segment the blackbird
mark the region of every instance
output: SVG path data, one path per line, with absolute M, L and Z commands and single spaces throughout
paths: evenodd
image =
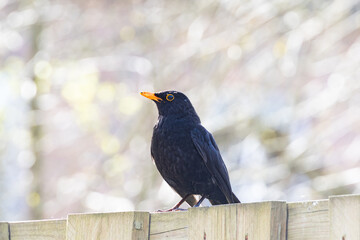
M 145 92 L 141 92 L 141 95 L 154 101 L 158 109 L 159 116 L 156 125 L 154 126 L 151 144 L 151 155 L 159 172 L 164 179 L 183 199 L 172 208 L 166 211 L 177 210 L 181 204 L 185 201 L 192 207 L 198 207 L 206 197 L 212 205 L 235 203 L 241 203 L 232 191 L 227 170 L 213 136 L 201 125 L 200 119 L 190 101 L 183 93 L 176 91 L 165 91 L 156 93 Z M 194 195 L 200 195 L 201 199 L 197 202 Z

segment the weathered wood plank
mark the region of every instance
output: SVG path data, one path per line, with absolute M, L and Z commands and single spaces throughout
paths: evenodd
M 13 222 L 9 223 L 10 225 L 10 239 L 13 240 L 66 240 L 66 220 L 40 220 L 42 221 L 37 221 Z
M 69 215 L 68 220 L 66 238 L 68 240 L 99 240 L 97 239 L 106 240 L 117 240 L 121 239 L 128 240 L 148 240 L 149 230 L 149 212 L 120 212 L 118 213 L 108 213 L 86 214 Z
M 9 224 L 6 222 L 0 222 L 0 240 L 9 240 Z
M 331 196 L 329 199 L 330 225 L 330 240 L 360 240 L 360 195 L 347 195 L 345 196 Z
M 220 239 L 255 240 L 285 240 L 286 234 L 286 202 L 261 202 L 263 203 L 239 204 L 235 204 L 201 208 L 192 208 L 189 212 L 189 239 L 197 239 L 216 240 Z
M 220 205 L 222 206 L 207 207 L 191 208 L 188 213 L 189 231 L 189 239 L 193 240 L 204 239 L 208 240 L 223 239 L 236 239 L 237 220 L 236 222 L 238 206 L 234 205 Z
M 186 211 L 184 212 L 180 212 L 158 213 L 151 213 L 150 218 L 150 240 L 188 240 L 188 212 Z
M 286 240 L 286 231 L 287 213 L 286 202 L 284 201 L 272 201 L 274 202 L 270 202 L 271 206 L 271 210 L 270 215 L 269 217 L 271 222 L 270 227 L 270 239 L 273 240 Z M 261 228 L 261 225 L 257 227 Z
M 329 240 L 329 213 L 328 200 L 320 200 L 318 201 L 296 202 L 287 204 L 288 215 L 287 226 L 287 240 Z

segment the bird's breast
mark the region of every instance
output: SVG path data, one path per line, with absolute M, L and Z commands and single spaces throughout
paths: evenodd
M 151 151 L 156 167 L 166 182 L 177 191 L 181 190 L 189 193 L 200 194 L 207 194 L 213 190 L 213 185 L 212 178 L 208 171 L 202 158 L 198 152 L 194 144 L 191 136 L 192 126 L 179 124 L 179 125 L 174 124 L 170 127 L 158 124 L 154 129 L 151 147 Z
M 171 126 L 172 127 L 161 125 L 154 128 L 153 136 L 151 146 L 151 151 L 156 165 L 161 174 L 171 175 L 172 174 L 185 174 L 184 172 L 198 161 L 199 155 L 196 150 L 193 144 L 191 137 L 191 126 L 177 125 L 175 124 Z

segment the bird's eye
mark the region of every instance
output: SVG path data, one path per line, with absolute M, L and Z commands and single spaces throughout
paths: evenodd
M 174 100 L 174 96 L 171 94 L 167 94 L 166 99 L 169 101 L 173 101 Z

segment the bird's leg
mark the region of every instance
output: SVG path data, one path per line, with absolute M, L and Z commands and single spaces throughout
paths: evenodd
M 199 207 L 201 203 L 202 203 L 205 198 L 205 196 L 202 196 L 199 201 L 198 201 L 196 205 L 193 206 L 195 207 Z
M 186 194 L 188 195 L 184 195 L 186 196 L 182 198 L 175 206 L 170 209 L 166 210 L 159 210 L 156 212 L 165 212 L 178 211 L 182 211 L 186 209 L 181 209 L 179 208 L 181 205 L 191 194 Z
M 173 210 L 175 210 L 179 208 L 183 203 L 191 194 L 188 194 L 178 202 L 172 209 Z

